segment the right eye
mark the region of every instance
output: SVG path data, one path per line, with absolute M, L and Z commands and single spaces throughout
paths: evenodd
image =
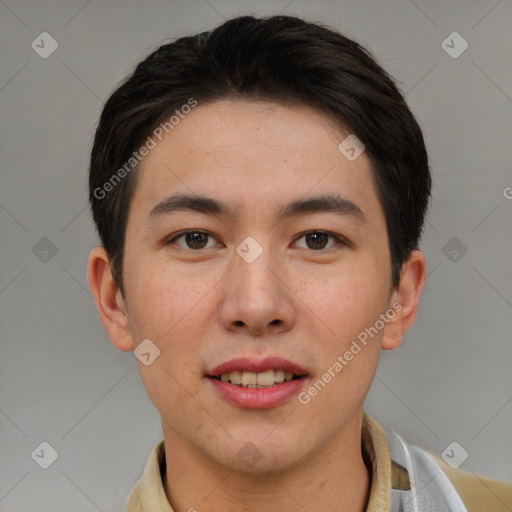
M 197 251 L 206 247 L 208 237 L 214 238 L 210 234 L 200 231 L 189 230 L 180 233 L 169 240 L 166 244 L 167 245 L 174 243 L 179 239 L 184 238 L 186 246 L 185 248 L 183 245 L 175 244 L 185 249 L 191 249 Z

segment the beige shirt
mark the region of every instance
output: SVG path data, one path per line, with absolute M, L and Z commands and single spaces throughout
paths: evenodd
M 410 489 L 410 485 L 407 471 L 390 459 L 386 437 L 380 425 L 368 415 L 364 414 L 363 418 L 361 439 L 362 453 L 365 460 L 371 468 L 371 487 L 368 505 L 366 512 L 388 512 L 390 505 L 390 488 L 405 490 Z M 479 477 L 471 473 L 453 470 L 438 457 L 432 456 L 452 482 L 469 512 L 512 512 L 512 485 Z M 164 490 L 163 481 L 166 466 L 164 441 L 162 439 L 153 449 L 146 464 L 143 475 L 133 488 L 128 498 L 126 512 L 174 512 L 168 501 Z

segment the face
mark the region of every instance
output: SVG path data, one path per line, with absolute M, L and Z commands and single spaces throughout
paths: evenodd
M 161 414 L 164 435 L 191 446 L 213 462 L 238 471 L 281 471 L 329 446 L 359 415 L 376 368 L 386 325 L 356 349 L 352 343 L 392 307 L 390 262 L 385 219 L 372 182 L 369 160 L 364 152 L 352 162 L 337 147 L 347 135 L 321 114 L 308 107 L 285 107 L 273 103 L 224 100 L 195 107 L 143 160 L 128 219 L 124 261 L 125 302 L 130 332 L 135 346 L 148 338 L 161 352 L 148 367 L 138 361 L 141 377 L 150 399 Z M 177 194 L 207 197 L 225 206 L 223 208 L 180 207 L 168 198 Z M 293 372 L 294 380 L 259 389 L 236 386 L 237 378 L 248 384 L 257 372 L 256 381 L 264 384 L 282 379 L 282 370 Z M 321 200 L 283 211 L 287 205 L 328 195 L 341 197 L 342 202 L 330 210 Z M 262 455 L 257 465 L 243 464 L 243 453 Z

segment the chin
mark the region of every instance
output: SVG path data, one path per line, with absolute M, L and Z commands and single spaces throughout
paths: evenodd
M 264 432 L 254 432 L 252 436 L 247 431 L 242 435 L 235 435 L 227 441 L 228 445 L 219 453 L 211 454 L 217 462 L 231 471 L 249 475 L 267 477 L 270 473 L 274 476 L 296 467 L 298 462 L 308 457 L 308 452 L 314 450 L 314 446 L 305 446 L 304 441 L 304 436 L 297 436 L 297 430 L 294 431 L 294 435 L 284 430 L 278 435 L 270 430 Z M 235 445 L 238 449 L 232 450 Z

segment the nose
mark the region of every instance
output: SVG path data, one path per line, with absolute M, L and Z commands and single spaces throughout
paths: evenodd
M 267 334 L 276 334 L 291 329 L 295 316 L 295 310 L 293 302 L 293 293 L 286 282 L 287 276 L 283 261 L 279 261 L 276 255 L 270 250 L 264 249 L 255 259 L 247 258 L 236 253 L 233 259 L 232 270 L 227 278 L 220 308 L 221 321 L 227 330 L 245 330 L 253 336 L 259 336 Z

